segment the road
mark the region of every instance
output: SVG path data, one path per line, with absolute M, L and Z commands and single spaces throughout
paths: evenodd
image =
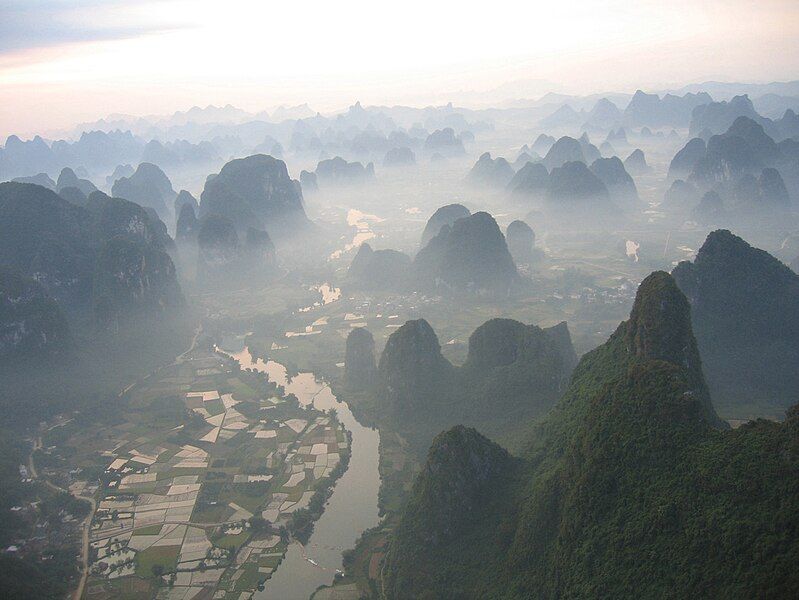
M 91 510 L 83 522 L 82 546 L 81 555 L 81 577 L 78 585 L 73 595 L 73 600 L 80 600 L 83 595 L 89 572 L 89 556 L 91 525 L 98 504 L 93 497 L 81 496 L 75 496 L 80 499 L 90 503 Z M 117 396 L 121 398 L 142 382 L 148 379 L 167 366 L 181 364 L 190 353 L 194 350 L 202 332 L 202 322 L 196 329 L 189 348 L 168 365 L 163 365 L 125 387 Z M 28 467 L 31 478 L 39 480 L 55 491 L 69 493 L 69 491 L 54 484 L 45 478 L 40 478 L 34 463 L 34 453 L 42 447 L 42 436 L 38 434 L 33 443 L 32 449 L 28 457 Z M 188 522 L 181 522 L 177 524 L 188 524 L 199 527 L 222 526 L 225 523 L 209 524 L 196 524 Z
M 82 523 L 81 578 L 73 596 L 74 600 L 79 600 L 82 596 L 86 581 L 88 572 L 88 562 L 91 524 L 96 508 L 96 502 L 94 498 L 77 494 L 76 498 L 88 502 L 92 507 Z M 63 488 L 55 484 L 46 478 L 40 477 L 35 465 L 34 456 L 34 452 L 42 448 L 42 436 L 38 435 L 34 440 L 31 451 L 28 457 L 28 468 L 31 478 L 40 481 L 53 490 L 57 492 L 61 492 L 69 494 L 69 490 Z

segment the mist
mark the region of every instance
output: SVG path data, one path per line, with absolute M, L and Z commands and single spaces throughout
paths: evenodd
M 794 2 L 600 2 L 471 8 L 449 2 L 388 8 L 362 2 L 326 6 L 107 1 L 3 3 L 0 30 L 0 410 L 0 592 L 11 598 L 137 599 L 212 598 L 295 599 L 797 597 L 799 322 L 799 16 Z

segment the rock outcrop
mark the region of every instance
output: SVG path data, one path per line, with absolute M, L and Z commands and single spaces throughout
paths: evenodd
M 541 197 L 545 192 L 549 182 L 549 173 L 544 165 L 538 161 L 538 163 L 528 162 L 512 178 L 508 185 L 508 190 L 513 194 L 522 197 Z
M 554 208 L 566 209 L 584 207 L 607 208 L 610 204 L 609 192 L 604 184 L 582 161 L 565 163 L 562 167 L 557 167 L 552 170 L 546 192 L 545 197 L 549 205 Z
M 65 317 L 55 301 L 49 297 L 43 287 L 33 279 L 7 269 L 0 267 L 0 363 L 49 359 L 67 355 L 72 348 L 73 340 Z
M 416 163 L 415 154 L 409 147 L 394 147 L 387 151 L 382 164 L 386 167 L 396 167 L 411 166 Z
M 215 215 L 228 219 L 242 235 L 248 227 L 254 227 L 268 232 L 273 240 L 285 239 L 310 225 L 302 204 L 302 192 L 299 182 L 291 179 L 284 162 L 267 155 L 255 155 L 233 160 L 224 165 L 219 174 L 207 180 L 201 196 L 200 219 L 204 220 L 206 216 Z
M 533 257 L 533 251 L 535 240 L 535 234 L 528 224 L 520 220 L 515 220 L 509 224 L 506 230 L 506 239 L 509 251 L 514 260 L 517 264 L 530 262 Z
M 618 206 L 630 208 L 639 204 L 640 200 L 636 186 L 621 160 L 616 156 L 609 158 L 600 158 L 591 163 L 590 170 L 605 186 L 612 201 Z
M 173 217 L 170 208 L 175 204 L 176 194 L 168 177 L 159 167 L 152 163 L 142 162 L 130 177 L 123 177 L 114 182 L 112 189 L 112 196 L 123 198 L 136 203 L 143 207 L 154 209 L 162 221 L 171 221 Z
M 503 157 L 492 158 L 489 152 L 482 154 L 469 173 L 468 179 L 471 183 L 504 188 L 511 180 L 515 174 L 512 166 Z
M 463 143 L 460 138 L 456 136 L 452 128 L 449 127 L 432 132 L 427 138 L 424 143 L 424 151 L 430 154 L 438 154 L 443 157 L 456 157 L 465 155 L 465 149 Z
M 624 160 L 624 166 L 628 173 L 632 175 L 643 175 L 648 173 L 652 170 L 648 165 L 643 151 L 637 148 Z
M 348 284 L 356 289 L 375 290 L 390 290 L 399 291 L 407 288 L 411 274 L 412 261 L 410 257 L 401 252 L 389 249 L 375 250 L 367 243 L 362 243 L 348 270 L 347 277 Z
M 506 296 L 519 278 L 504 237 L 492 216 L 484 212 L 479 212 L 470 216 L 456 220 L 452 226 L 444 225 L 439 232 L 417 255 L 414 261 L 414 268 L 417 285 L 422 289 L 438 289 L 442 291 L 484 293 Z
M 460 204 L 451 204 L 438 208 L 428 220 L 423 231 L 421 241 L 421 247 L 426 246 L 432 238 L 436 236 L 444 225 L 453 225 L 455 221 L 461 218 L 468 217 L 471 215 L 470 211 L 464 206 Z
M 557 140 L 548 151 L 541 163 L 551 172 L 554 168 L 558 168 L 569 162 L 581 162 L 585 163 L 586 159 L 583 153 L 583 148 L 580 142 L 572 137 L 564 136 Z
M 709 235 L 693 262 L 682 262 L 673 270 L 674 278 L 691 303 L 693 322 L 709 385 L 715 399 L 729 411 L 745 410 L 754 404 L 768 405 L 783 409 L 796 402 L 796 392 L 799 388 L 799 374 L 795 366 L 799 360 L 799 276 L 767 252 L 753 247 L 727 230 L 718 230 Z
M 360 391 L 368 389 L 376 383 L 377 371 L 375 356 L 375 345 L 373 335 L 365 327 L 359 327 L 351 330 L 347 337 L 346 344 L 345 373 L 344 379 L 348 388 L 355 391 Z
M 373 163 L 369 163 L 365 166 L 359 162 L 348 162 L 339 156 L 333 157 L 335 158 L 319 161 L 315 172 L 318 183 L 323 187 L 327 185 L 350 185 L 367 183 L 373 180 L 375 176 Z

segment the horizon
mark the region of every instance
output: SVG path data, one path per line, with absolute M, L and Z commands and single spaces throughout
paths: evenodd
M 479 110 L 514 102 L 537 104 L 548 96 L 562 96 L 566 98 L 560 106 L 569 104 L 568 99 L 606 99 L 610 96 L 632 96 L 638 92 L 663 96 L 670 94 L 681 96 L 698 91 L 689 91 L 685 88 L 695 87 L 704 92 L 704 86 L 715 85 L 739 87 L 793 84 L 799 83 L 799 79 L 787 80 L 777 81 L 729 81 L 711 80 L 686 82 L 657 89 L 645 89 L 592 91 L 582 94 L 551 90 L 537 94 L 500 96 L 493 102 L 487 100 L 458 102 L 454 99 L 435 102 L 381 103 L 364 103 L 358 98 L 319 110 L 309 102 L 271 104 L 265 107 L 256 107 L 248 110 L 231 102 L 223 103 L 195 104 L 188 106 L 180 106 L 171 111 L 146 113 L 128 113 L 114 112 L 98 114 L 92 119 L 71 122 L 48 130 L 35 129 L 23 132 L 12 130 L 6 132 L 0 131 L 0 140 L 4 144 L 9 137 L 16 136 L 25 142 L 38 136 L 49 142 L 59 139 L 74 139 L 75 134 L 91 131 L 90 127 L 102 121 L 141 119 L 157 124 L 159 120 L 164 120 L 196 110 L 205 111 L 211 109 L 233 109 L 241 111 L 252 117 L 272 122 L 273 115 L 276 111 L 306 107 L 316 114 L 329 118 L 346 112 L 358 103 L 368 109 L 404 107 L 419 109 L 451 105 L 456 109 Z M 513 80 L 483 92 L 468 90 L 452 93 L 477 95 L 495 93 L 504 87 L 515 84 L 523 84 L 528 80 Z M 628 105 L 609 99 L 622 111 Z M 714 101 L 729 100 L 727 96 L 716 97 L 709 92 Z M 739 94 L 728 94 L 729 97 L 740 95 L 750 96 L 748 92 L 744 91 Z
M 619 0 L 477 5 L 444 2 L 259 3 L 249 0 L 0 0 L 0 448 L 0 591 L 14 600 L 268 600 L 389 600 L 470 598 L 799 598 L 799 224 L 799 2 L 795 0 Z
M 470 108 L 509 100 L 539 97 L 549 92 L 577 95 L 669 90 L 707 81 L 742 82 L 790 81 L 799 73 L 799 5 L 785 0 L 773 0 L 754 6 L 743 0 L 727 3 L 715 0 L 664 7 L 655 2 L 601 2 L 586 0 L 564 6 L 513 7 L 509 2 L 495 3 L 489 15 L 448 2 L 431 7 L 416 1 L 402 12 L 377 8 L 363 1 L 350 2 L 346 10 L 315 6 L 312 20 L 303 7 L 264 7 L 237 0 L 221 9 L 210 2 L 188 3 L 184 0 L 134 2 L 85 0 L 75 3 L 52 0 L 32 6 L 19 0 L 3 0 L 0 52 L 0 134 L 24 137 L 62 130 L 114 114 L 165 115 L 197 106 L 230 104 L 252 112 L 308 103 L 314 110 L 330 115 L 360 100 L 364 105 L 426 106 L 453 103 Z M 639 70 L 642 62 L 648 66 L 645 78 Z M 745 33 L 740 32 L 739 22 L 749 24 Z

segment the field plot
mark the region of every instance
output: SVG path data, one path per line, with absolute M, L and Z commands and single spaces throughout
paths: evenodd
M 267 580 L 283 558 L 290 537 L 286 529 L 294 511 L 307 507 L 317 489 L 330 483 L 331 474 L 349 448 L 348 436 L 334 416 L 303 406 L 260 374 L 240 370 L 235 362 L 208 348 L 194 351 L 183 363 L 173 365 L 131 393 L 114 420 L 91 431 L 71 430 L 60 448 L 68 463 L 99 474 L 96 509 L 90 531 L 90 573 L 86 598 L 210 598 L 222 593 L 225 598 L 247 597 Z

